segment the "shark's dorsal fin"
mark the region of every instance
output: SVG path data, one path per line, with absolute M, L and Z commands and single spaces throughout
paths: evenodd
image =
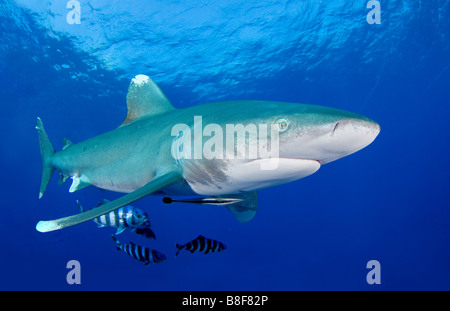
M 68 138 L 63 138 L 63 146 L 62 150 L 66 149 L 68 147 L 73 144 Z
M 132 80 L 128 88 L 127 101 L 127 106 L 128 110 L 126 119 L 121 126 L 143 117 L 165 113 L 175 109 L 161 90 L 151 78 L 145 75 L 137 75 Z

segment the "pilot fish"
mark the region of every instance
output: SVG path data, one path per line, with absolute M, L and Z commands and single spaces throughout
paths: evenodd
M 150 228 L 150 222 L 147 213 L 138 208 L 132 206 L 128 205 L 98 217 L 92 220 L 97 224 L 99 228 L 107 226 L 118 228 L 117 229 L 116 235 L 122 233 L 127 227 L 132 231 L 136 231 L 137 234 L 143 235 L 147 238 L 151 239 L 155 239 L 155 234 Z M 77 204 L 81 212 L 85 211 L 84 210 L 80 203 L 77 200 Z M 108 201 L 105 199 L 97 205 L 97 207 L 107 203 Z
M 124 252 L 134 259 L 144 263 L 146 265 L 153 263 L 159 263 L 164 261 L 168 258 L 163 254 L 155 250 L 135 244 L 131 242 L 124 244 L 120 243 L 115 236 L 112 236 L 113 241 L 116 243 L 117 250 Z
M 211 252 L 219 252 L 226 249 L 226 247 L 222 242 L 215 240 L 207 238 L 201 235 L 200 234 L 197 238 L 183 245 L 176 244 L 176 247 L 178 250 L 175 256 L 177 256 L 180 251 L 184 249 L 193 253 L 197 251 L 200 252 L 204 252 L 202 253 L 207 254 Z

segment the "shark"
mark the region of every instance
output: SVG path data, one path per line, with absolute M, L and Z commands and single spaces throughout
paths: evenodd
M 62 151 L 55 151 L 44 128 L 42 120 L 37 117 L 37 127 L 43 170 L 39 194 L 41 199 L 55 170 L 60 173 L 59 185 L 71 178 L 72 183 L 68 192 L 74 192 L 89 186 L 125 194 L 99 207 L 58 219 L 39 221 L 36 226 L 37 231 L 46 232 L 62 229 L 88 221 L 150 195 L 165 196 L 165 204 L 184 201 L 167 199 L 167 196 L 193 196 L 200 199 L 191 199 L 184 202 L 226 206 L 236 219 L 242 223 L 254 218 L 258 204 L 257 191 L 264 188 L 280 185 L 301 179 L 315 173 L 321 166 L 359 151 L 372 143 L 381 130 L 378 123 L 360 114 L 324 106 L 306 104 L 252 100 L 207 103 L 181 109 L 175 108 L 155 82 L 147 75 L 137 75 L 131 80 L 126 98 L 127 112 L 125 120 L 116 128 L 78 143 L 65 139 Z M 239 136 L 237 132 L 228 135 L 228 128 L 244 130 L 244 135 Z M 258 149 L 249 156 L 251 147 L 257 145 Z M 273 139 L 277 143 L 273 146 L 265 143 Z M 224 139 L 228 145 L 220 146 Z M 252 129 L 261 129 L 253 134 Z M 240 148 L 240 144 L 244 144 L 247 148 Z

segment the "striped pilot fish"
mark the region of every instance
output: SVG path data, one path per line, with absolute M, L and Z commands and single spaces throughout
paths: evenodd
M 98 225 L 99 228 L 108 226 L 117 228 L 116 235 L 122 233 L 127 227 L 132 231 L 136 231 L 137 234 L 143 235 L 147 238 L 151 239 L 155 239 L 155 234 L 150 228 L 150 222 L 146 213 L 140 209 L 129 205 L 128 205 L 98 217 L 92 220 Z M 110 202 L 105 199 L 97 205 L 97 207 Z M 77 200 L 77 204 L 81 212 L 85 211 L 84 210 L 80 203 Z
M 116 244 L 117 250 L 124 252 L 134 259 L 144 263 L 146 265 L 153 263 L 159 263 L 164 261 L 168 258 L 165 255 L 155 250 L 135 244 L 131 242 L 124 244 L 120 243 L 114 235 L 111 237 Z
M 178 250 L 175 256 L 177 256 L 180 251 L 184 249 L 185 250 L 192 252 L 190 253 L 198 252 L 202 252 L 206 254 L 213 252 L 218 252 L 222 251 L 226 249 L 225 245 L 219 241 L 207 238 L 201 235 L 200 234 L 197 238 L 183 245 L 176 244 L 176 247 Z

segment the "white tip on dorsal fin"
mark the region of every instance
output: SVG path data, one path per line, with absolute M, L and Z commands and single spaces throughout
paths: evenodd
M 165 113 L 174 109 L 174 108 L 161 90 L 151 78 L 145 75 L 137 75 L 132 80 L 128 89 L 127 100 L 127 106 L 128 110 L 126 118 L 122 125 L 126 124 L 135 120 L 143 117 Z

